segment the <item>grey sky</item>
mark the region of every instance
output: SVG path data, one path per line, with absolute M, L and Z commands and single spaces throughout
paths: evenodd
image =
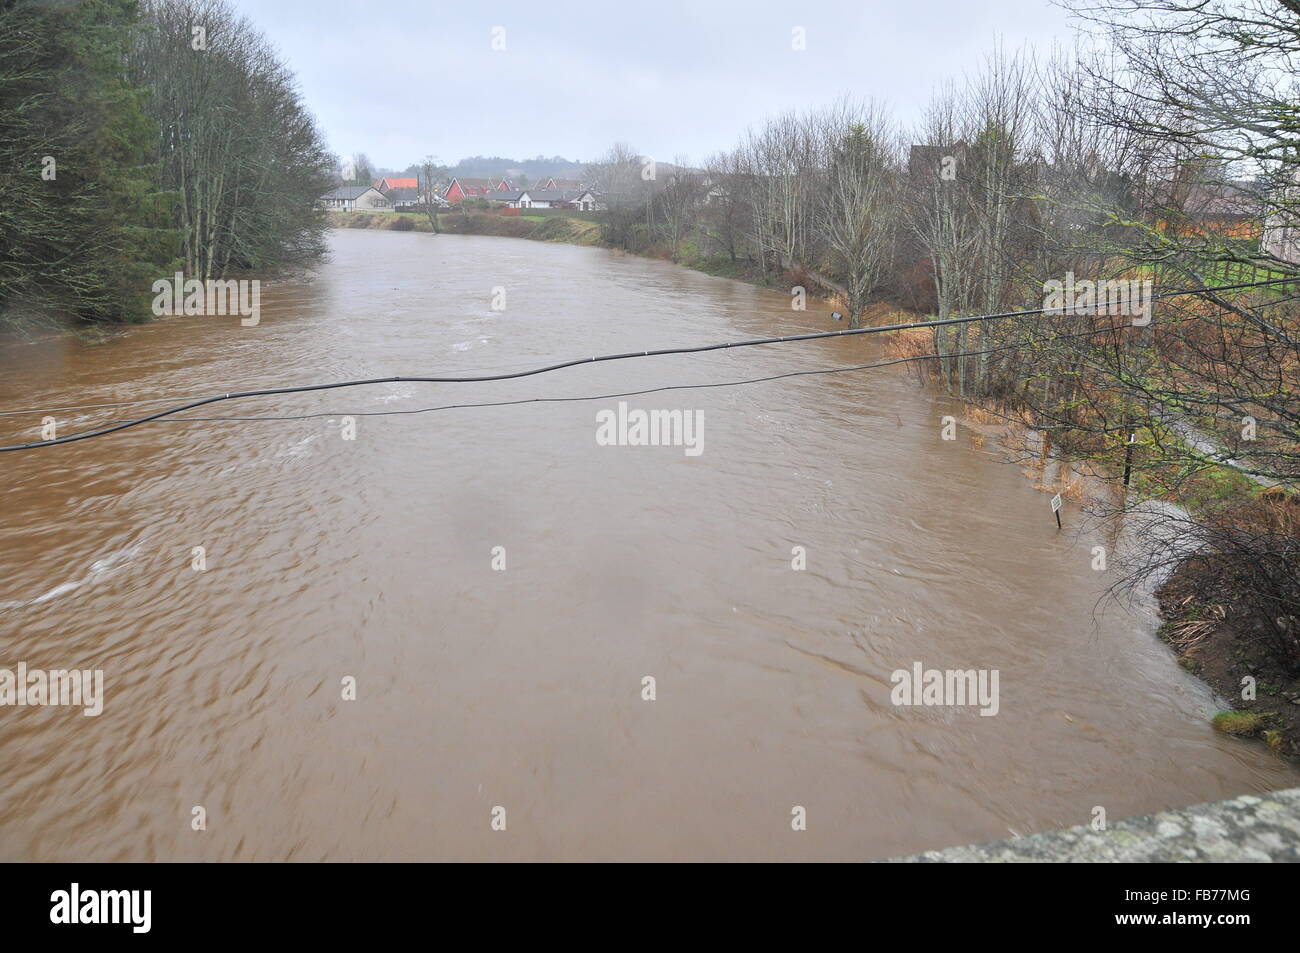
M 827 104 L 841 94 L 884 99 L 904 121 L 916 117 L 937 82 L 975 67 L 999 39 L 1010 50 L 1028 43 L 1045 50 L 1071 36 L 1066 12 L 1044 0 L 825 0 L 722 2 L 553 2 L 436 3 L 431 0 L 231 0 L 282 50 L 334 149 L 342 155 L 364 150 L 377 164 L 400 169 L 432 152 L 447 163 L 474 154 L 527 158 L 541 154 L 591 160 L 619 139 L 664 162 L 682 153 L 695 162 L 734 143 L 745 128 L 783 109 Z M 794 27 L 805 29 L 807 50 L 791 50 Z M 492 29 L 504 27 L 505 51 L 492 50 Z

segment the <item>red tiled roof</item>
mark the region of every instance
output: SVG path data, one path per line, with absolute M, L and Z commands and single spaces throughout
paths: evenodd
M 375 183 L 375 187 L 381 190 L 401 188 L 418 188 L 418 179 L 414 177 L 387 177 L 379 180 Z

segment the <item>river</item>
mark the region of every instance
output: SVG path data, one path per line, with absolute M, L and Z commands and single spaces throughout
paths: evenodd
M 0 455 L 5 511 L 0 536 L 0 667 L 102 669 L 105 697 L 99 717 L 60 707 L 0 707 L 0 860 L 867 859 L 1088 823 L 1101 806 L 1109 819 L 1300 783 L 1300 773 L 1258 745 L 1215 734 L 1207 722 L 1219 705 L 1156 638 L 1151 612 L 1098 599 L 1114 577 L 1091 569 L 1093 538 L 1070 503 L 1059 534 L 1043 492 L 964 433 L 944 442 L 939 419 L 955 407 L 896 368 L 625 397 L 630 408 L 702 411 L 702 454 L 676 446 L 598 446 L 596 414 L 618 400 L 542 402 L 381 416 L 361 415 L 444 405 L 590 395 L 731 380 L 868 361 L 881 356 L 874 339 L 853 338 L 599 364 L 499 383 L 386 385 L 221 403 L 198 415 L 307 416 L 296 420 L 161 422 L 66 446 Z M 63 434 L 166 404 L 56 412 L 59 407 L 371 377 L 514 369 L 580 356 L 834 328 L 822 311 L 793 312 L 789 295 L 605 250 L 498 238 L 352 230 L 332 233 L 332 259 L 310 278 L 264 286 L 258 327 L 227 317 L 166 317 L 96 345 L 65 337 L 2 349 L 0 409 L 37 412 L 0 418 L 7 442 L 38 439 L 41 414 L 54 414 Z M 914 664 L 1000 673 L 997 715 L 969 706 L 894 706 L 890 673 Z

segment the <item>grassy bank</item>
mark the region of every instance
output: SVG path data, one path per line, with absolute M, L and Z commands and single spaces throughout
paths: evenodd
M 525 215 L 513 216 L 476 212 L 449 212 L 438 215 L 438 231 L 443 233 L 489 235 L 585 245 L 600 244 L 600 226 L 594 222 L 560 216 Z M 330 211 L 327 218 L 332 227 L 400 231 L 435 232 L 425 213 L 342 211 Z

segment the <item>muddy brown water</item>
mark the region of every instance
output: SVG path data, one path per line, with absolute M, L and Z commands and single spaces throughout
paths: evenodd
M 1059 535 L 1044 493 L 967 438 L 941 441 L 939 419 L 953 408 L 896 369 L 627 397 L 630 408 L 703 410 L 703 449 L 596 445 L 596 412 L 618 401 L 532 403 L 379 417 L 361 413 L 721 381 L 872 360 L 876 343 L 860 338 L 594 365 L 517 381 L 453 385 L 401 384 L 226 403 L 207 412 L 245 416 L 326 414 L 304 420 L 152 424 L 99 440 L 0 456 L 5 511 L 0 536 L 0 667 L 102 668 L 106 698 L 99 718 L 66 708 L 0 707 L 0 858 L 7 860 L 566 859 L 868 859 L 1091 822 L 1097 805 L 1113 818 L 1300 783 L 1300 774 L 1256 744 L 1215 735 L 1206 722 L 1219 705 L 1155 638 L 1150 612 L 1102 601 L 1109 574 L 1091 570 L 1093 539 L 1070 504 Z M 63 433 L 124 416 L 123 410 L 50 411 L 54 407 L 366 377 L 517 368 L 572 357 L 834 327 L 822 311 L 792 312 L 788 295 L 608 251 L 497 238 L 347 231 L 333 234 L 333 259 L 311 279 L 264 287 L 260 327 L 221 317 L 166 318 L 96 346 L 66 339 L 6 348 L 0 366 L 0 408 L 53 412 Z M 928 668 L 998 669 L 1000 711 L 892 705 L 890 673 L 918 661 Z M 36 440 L 40 415 L 0 418 L 6 436 Z M 341 439 L 343 414 L 356 415 L 356 440 Z M 791 569 L 793 546 L 806 547 L 807 570 Z M 506 311 L 491 310 L 493 288 L 506 288 Z M 206 571 L 192 569 L 193 547 L 206 548 Z M 356 678 L 356 701 L 341 698 L 344 677 Z M 655 677 L 656 700 L 642 700 L 643 677 Z M 192 830 L 194 807 L 206 809 L 207 830 Z M 806 809 L 807 830 L 792 830 L 794 807 Z M 491 829 L 496 806 L 505 808 L 506 830 Z

